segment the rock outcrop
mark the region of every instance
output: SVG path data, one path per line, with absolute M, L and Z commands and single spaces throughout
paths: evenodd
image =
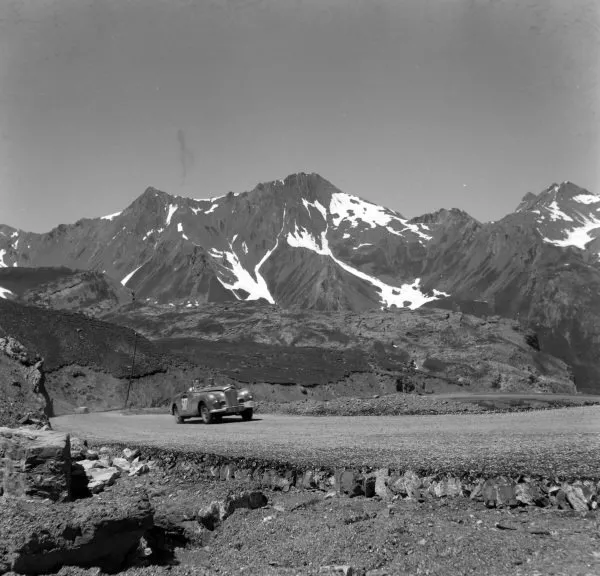
M 43 360 L 37 354 L 33 354 L 28 350 L 16 339 L 10 336 L 2 336 L 0 331 L 0 426 L 8 426 L 15 427 L 23 425 L 34 425 L 38 427 L 49 426 L 48 417 L 52 415 L 52 403 L 45 389 L 44 382 Z
M 33 503 L 12 499 L 0 500 L 0 574 L 11 571 L 21 574 L 42 574 L 54 572 L 64 566 L 99 567 L 102 571 L 110 573 L 118 571 L 137 549 L 143 536 L 153 526 L 153 511 L 146 493 L 137 489 L 122 487 L 104 495 L 101 499 L 84 499 L 58 506 L 39 502 Z
M 71 464 L 69 435 L 63 433 L 25 428 L 0 428 L 0 458 L 2 462 L 2 483 L 0 487 L 0 495 L 21 498 L 41 497 L 56 501 L 68 500 L 71 495 Z

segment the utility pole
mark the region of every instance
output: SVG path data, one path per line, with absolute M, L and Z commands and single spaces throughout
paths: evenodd
M 131 386 L 133 377 L 135 365 L 135 359 L 137 344 L 137 332 L 134 332 L 134 344 L 132 361 L 131 368 L 127 391 L 125 402 L 124 409 L 126 409 L 130 393 Z

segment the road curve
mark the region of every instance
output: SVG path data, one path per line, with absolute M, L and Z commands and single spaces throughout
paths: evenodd
M 419 471 L 474 472 L 481 474 L 509 474 L 524 473 L 556 476 L 600 479 L 600 405 L 544 411 L 489 414 L 422 416 L 403 416 L 315 417 L 260 414 L 252 422 L 243 422 L 237 417 L 227 418 L 222 424 L 206 425 L 196 420 L 178 426 L 169 414 L 124 415 L 118 412 L 84 414 L 63 416 L 52 419 L 53 428 L 98 443 L 120 442 L 178 450 L 326 466 L 388 466 L 401 469 L 412 468 Z

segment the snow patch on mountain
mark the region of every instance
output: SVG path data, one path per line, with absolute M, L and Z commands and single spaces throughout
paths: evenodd
M 214 203 L 210 208 L 209 210 L 205 211 L 205 214 L 210 214 L 216 210 L 218 206 L 218 203 Z
M 9 295 L 13 295 L 15 294 L 11 291 L 2 287 L 0 287 L 0 298 L 5 299 L 7 299 L 7 294 Z
M 404 224 L 405 228 L 399 233 L 393 229 L 389 226 L 386 227 L 388 231 L 397 235 L 400 235 L 407 230 L 409 230 L 421 238 L 425 240 L 431 240 L 432 236 L 426 234 L 419 229 L 419 226 L 428 229 L 427 225 L 421 224 L 411 224 L 406 221 L 398 220 Z
M 359 221 L 369 224 L 371 228 L 378 226 L 386 226 L 394 219 L 400 220 L 400 218 L 390 215 L 386 209 L 380 206 L 365 201 L 358 197 L 344 193 L 333 193 L 331 199 L 329 209 L 332 216 L 333 225 L 338 226 L 344 220 L 348 220 L 353 228 L 357 226 Z
M 6 254 L 6 250 L 4 249 L 0 249 L 0 268 L 7 267 L 9 266 L 4 262 L 4 257 Z
M 599 203 L 600 201 L 600 197 L 590 194 L 580 194 L 573 197 L 573 201 L 580 203 L 587 204 L 592 204 Z
M 380 290 L 382 309 L 394 305 L 401 307 L 407 306 L 412 309 L 418 308 L 427 302 L 438 299 L 443 296 L 449 296 L 448 294 L 435 290 L 432 297 L 421 292 L 419 277 L 411 284 L 407 284 L 397 287 L 389 285 L 355 268 L 336 258 L 331 251 L 327 238 L 328 227 L 320 234 L 320 242 L 304 228 L 300 227 L 295 223 L 293 232 L 289 232 L 286 238 L 289 246 L 308 249 L 320 255 L 329 257 L 344 270 L 357 277 L 368 282 Z
M 331 254 L 329 249 L 328 242 L 326 238 L 326 231 L 321 233 L 320 246 L 317 242 L 313 235 L 304 228 L 299 226 L 295 222 L 293 231 L 288 233 L 286 239 L 288 244 L 293 247 L 301 248 L 305 248 L 318 254 L 328 256 Z
M 550 212 L 550 218 L 554 221 L 560 220 L 571 221 L 572 223 L 573 219 L 569 216 L 561 211 L 555 199 L 547 208 Z
M 566 237 L 560 240 L 554 240 L 544 237 L 543 240 L 547 243 L 562 247 L 574 246 L 584 250 L 587 244 L 595 238 L 589 235 L 592 231 L 600 228 L 600 219 L 592 217 L 590 218 L 584 218 L 582 221 L 582 225 L 571 230 L 566 230 Z
M 156 230 L 152 229 L 148 231 L 147 231 L 145 235 L 143 236 L 142 240 L 144 241 L 154 233 L 155 231 Z
M 360 243 L 360 244 L 352 248 L 355 250 L 356 250 L 364 246 L 372 246 L 372 243 Z
M 389 285 L 363 272 L 352 267 L 331 255 L 332 259 L 340 266 L 348 272 L 370 283 L 379 289 L 381 296 L 382 309 L 394 305 L 398 307 L 403 307 L 406 305 L 411 309 L 415 309 L 420 307 L 430 301 L 436 300 L 442 297 L 447 297 L 450 295 L 437 290 L 433 290 L 433 296 L 429 296 L 423 293 L 420 288 L 420 278 L 418 278 L 411 284 L 404 284 L 398 287 Z
M 179 232 L 180 232 L 182 236 L 185 240 L 189 240 L 189 239 L 185 234 L 184 232 L 182 223 L 178 223 L 177 227 L 178 231 Z
M 166 226 L 169 226 L 171 221 L 172 217 L 177 210 L 178 209 L 178 205 L 170 204 L 168 208 L 168 212 L 166 220 Z
M 421 240 L 431 240 L 432 237 L 424 233 L 420 228 L 428 229 L 427 226 L 420 224 L 412 224 L 390 210 L 363 200 L 358 197 L 344 193 L 334 193 L 332 195 L 329 209 L 332 216 L 332 221 L 335 226 L 339 226 L 342 221 L 349 221 L 352 228 L 357 227 L 359 222 L 363 222 L 373 228 L 377 226 L 385 227 L 391 233 L 402 237 L 406 231 L 410 231 L 417 235 Z M 399 224 L 403 227 L 400 231 L 392 227 L 391 224 Z M 344 234 L 344 239 L 351 236 Z
M 219 195 L 221 196 L 216 196 L 208 198 L 200 199 L 202 198 L 194 198 L 193 200 L 196 202 L 213 202 L 216 200 L 224 197 L 224 195 Z
M 281 229 L 277 235 L 275 243 L 272 249 L 268 250 L 254 268 L 254 277 L 244 268 L 233 248 L 233 244 L 238 235 L 235 235 L 229 245 L 230 251 L 225 251 L 212 248 L 208 250 L 209 255 L 215 258 L 220 258 L 222 266 L 226 267 L 236 280 L 232 283 L 228 282 L 217 276 L 221 284 L 226 288 L 232 291 L 238 300 L 242 299 L 234 290 L 242 289 L 249 295 L 244 299 L 248 301 L 263 298 L 273 305 L 275 303 L 264 277 L 260 274 L 260 270 L 263 265 L 279 245 L 279 241 L 285 225 L 285 221 L 286 207 L 284 206 Z M 245 240 L 242 244 L 242 249 L 246 255 L 248 250 Z
M 127 283 L 144 264 L 142 264 L 130 273 L 124 277 L 121 281 L 121 285 L 126 286 Z
M 119 216 L 122 212 L 123 211 L 119 211 L 112 214 L 111 214 L 101 217 L 102 220 L 106 220 L 111 221 L 115 218 Z
M 16 231 L 12 233 L 10 237 L 13 238 L 18 236 L 20 234 L 18 233 L 20 232 Z
M 208 253 L 211 257 L 221 259 L 221 265 L 229 271 L 235 280 L 232 284 L 217 276 L 221 284 L 227 289 L 232 290 L 238 300 L 242 299 L 235 291 L 241 289 L 249 294 L 246 300 L 256 300 L 263 298 L 274 304 L 274 301 L 263 277 L 258 272 L 256 279 L 244 268 L 230 243 L 230 251 L 225 251 L 214 248 L 208 249 Z M 255 269 L 256 273 L 266 258 L 264 257 Z M 269 251 L 266 256 L 270 255 Z

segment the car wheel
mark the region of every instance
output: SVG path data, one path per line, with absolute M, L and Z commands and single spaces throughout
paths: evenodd
M 184 421 L 183 417 L 180 415 L 176 406 L 173 406 L 172 413 L 174 417 L 177 424 L 182 424 Z
M 205 424 L 212 424 L 214 420 L 213 416 L 210 412 L 205 404 L 202 404 L 200 408 L 200 415 L 202 419 Z
M 245 421 L 249 421 L 252 420 L 253 416 L 253 409 L 251 408 L 249 408 L 242 411 L 241 415 L 243 420 Z

